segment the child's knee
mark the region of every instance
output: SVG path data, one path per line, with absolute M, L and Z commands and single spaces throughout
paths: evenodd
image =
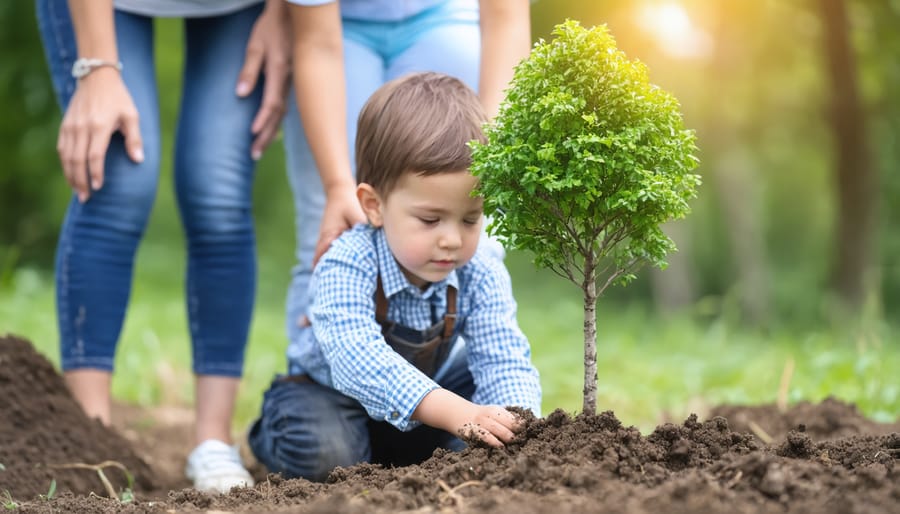
M 250 446 L 259 461 L 266 465 L 269 471 L 279 473 L 288 478 L 304 478 L 314 481 L 324 481 L 333 469 L 339 466 L 345 467 L 369 460 L 368 446 L 347 432 L 338 430 L 329 430 L 321 424 L 296 423 L 291 426 L 290 420 L 283 418 L 275 424 L 271 419 L 267 420 L 265 416 L 255 423 L 249 435 Z
M 370 453 L 368 433 L 364 423 L 355 422 L 354 417 L 343 415 L 340 408 L 328 401 L 329 392 L 318 386 L 306 384 L 277 384 L 266 394 L 261 417 L 254 424 L 248 436 L 250 445 L 256 457 L 272 472 L 277 472 L 289 478 L 301 477 L 316 481 L 324 481 L 334 468 L 349 466 L 370 460 Z

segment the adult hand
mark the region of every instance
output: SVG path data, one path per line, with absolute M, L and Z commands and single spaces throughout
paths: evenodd
M 92 191 L 100 190 L 104 181 L 104 163 L 111 136 L 117 130 L 124 135 L 126 152 L 133 161 L 140 162 L 144 159 L 138 112 L 118 70 L 108 67 L 102 67 L 94 70 L 84 78 L 80 79 L 64 116 L 57 141 L 57 149 L 66 179 L 82 203 L 86 202 Z
M 255 136 L 251 148 L 251 155 L 254 160 L 258 160 L 277 133 L 286 110 L 286 99 L 289 89 L 291 62 L 291 38 L 288 14 L 283 0 L 269 0 L 252 30 L 246 49 L 244 64 L 239 75 L 236 90 L 237 96 L 246 97 L 254 90 L 261 73 L 265 75 L 264 88 L 260 108 L 251 125 L 251 133 Z
M 356 197 L 355 188 L 351 186 L 336 186 L 330 190 L 326 191 L 326 202 L 320 227 L 319 236 L 314 254 L 313 265 L 315 265 L 328 248 L 332 242 L 346 230 L 356 224 L 367 221 Z

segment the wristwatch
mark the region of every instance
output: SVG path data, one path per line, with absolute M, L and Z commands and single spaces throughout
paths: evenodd
M 98 68 L 107 66 L 112 67 L 121 72 L 122 68 L 122 63 L 93 58 L 78 58 L 73 64 L 71 72 L 72 76 L 76 79 L 80 79 L 86 76 L 96 69 Z

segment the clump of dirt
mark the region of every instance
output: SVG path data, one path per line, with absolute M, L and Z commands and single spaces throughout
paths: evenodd
M 161 512 L 211 510 L 236 512 L 455 513 L 512 512 L 523 514 L 702 512 L 737 514 L 764 512 L 833 513 L 856 512 L 897 512 L 900 504 L 900 434 L 892 432 L 897 425 L 878 425 L 865 420 L 853 407 L 831 399 L 819 405 L 801 404 L 784 411 L 755 408 L 724 407 L 714 410 L 767 427 L 773 443 L 765 444 L 727 417 L 714 416 L 703 422 L 693 415 L 680 424 L 666 423 L 647 435 L 620 422 L 612 412 L 573 416 L 558 410 L 541 419 L 530 417 L 516 439 L 501 449 L 471 447 L 459 453 L 436 450 L 431 458 L 418 465 L 388 468 L 368 463 L 334 470 L 325 484 L 264 474 L 254 488 L 236 488 L 226 495 L 210 495 L 188 488 L 170 491 L 166 497 L 138 496 L 138 500 L 127 505 L 105 498 L 67 493 L 53 499 L 28 501 L 21 506 L 26 512 L 95 511 Z M 135 444 L 188 445 L 176 438 L 157 438 L 155 431 L 135 440 Z M 843 412 L 840 422 L 827 421 L 834 412 Z M 760 415 L 761 411 L 773 414 L 771 422 Z M 847 434 L 846 427 L 855 427 L 859 431 Z
M 134 478 L 134 490 L 141 491 L 154 489 L 157 481 L 151 469 L 134 452 L 131 445 L 115 431 L 86 416 L 69 392 L 61 376 L 47 359 L 35 351 L 30 342 L 13 336 L 0 337 L 0 463 L 6 469 L 0 470 L 0 492 L 8 491 L 11 497 L 26 499 L 48 493 L 53 479 L 59 492 L 68 491 L 78 495 L 107 494 L 97 470 L 83 467 L 112 461 L 124 467 Z M 128 486 L 125 473 L 114 463 L 101 469 L 117 493 Z

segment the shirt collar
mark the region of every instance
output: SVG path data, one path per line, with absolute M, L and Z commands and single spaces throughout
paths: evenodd
M 427 298 L 433 294 L 444 291 L 449 284 L 458 290 L 458 280 L 457 271 L 453 270 L 446 278 L 439 282 L 432 283 L 426 290 L 422 291 L 408 281 L 389 248 L 383 228 L 375 228 L 375 243 L 379 272 L 382 282 L 382 287 L 386 297 L 389 298 L 405 289 L 413 291 L 417 294 Z

